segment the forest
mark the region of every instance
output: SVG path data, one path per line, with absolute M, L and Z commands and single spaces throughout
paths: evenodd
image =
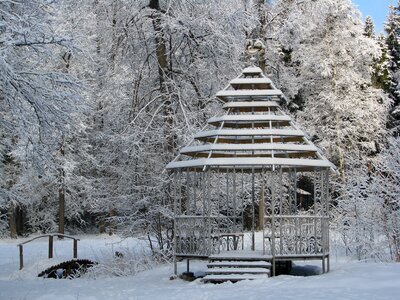
M 258 62 L 265 67 L 266 74 L 285 93 L 283 107 L 308 134 L 311 139 L 337 167 L 337 173 L 332 175 L 331 231 L 335 233 L 349 256 L 359 259 L 372 258 L 381 261 L 400 261 L 400 2 L 390 7 L 384 33 L 376 34 L 372 18 L 363 19 L 351 0 L 180 0 L 29 0 L 0 0 L 0 238 L 14 238 L 39 233 L 117 233 L 122 236 L 155 235 L 159 244 L 151 246 L 163 250 L 166 231 L 171 222 L 169 183 L 171 179 L 165 167 L 204 125 L 210 117 L 221 114 L 221 105 L 214 95 L 250 63 L 245 54 L 246 41 L 260 38 L 266 46 L 265 57 Z

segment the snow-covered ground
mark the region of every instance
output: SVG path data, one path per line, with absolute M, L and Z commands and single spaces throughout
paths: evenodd
M 37 274 L 47 267 L 72 258 L 72 241 L 68 240 L 63 241 L 55 240 L 55 259 L 47 260 L 47 239 L 42 239 L 28 244 L 24 247 L 25 267 L 23 271 L 18 271 L 19 264 L 17 244 L 24 240 L 0 240 L 0 300 L 13 299 L 55 299 L 59 300 L 70 299 L 110 299 L 114 300 L 121 299 L 143 300 L 148 299 L 247 299 L 290 299 L 303 300 L 307 299 L 340 300 L 340 299 L 375 300 L 383 299 L 394 300 L 400 299 L 400 264 L 390 263 L 378 263 L 349 261 L 343 258 L 334 257 L 331 262 L 331 272 L 323 275 L 305 277 L 295 276 L 280 276 L 259 280 L 219 284 L 204 284 L 197 280 L 193 282 L 187 282 L 180 279 L 170 280 L 170 276 L 173 271 L 172 265 L 161 265 L 146 271 L 140 272 L 134 276 L 112 277 L 81 278 L 72 280 L 62 280 L 38 278 Z M 79 245 L 79 257 L 100 260 L 117 251 L 140 251 L 146 248 L 145 242 L 133 239 L 128 239 L 121 241 L 116 237 L 100 236 L 82 236 Z M 195 272 L 201 272 L 205 270 L 205 262 L 192 262 L 192 267 Z M 181 263 L 179 267 L 180 271 L 184 271 L 185 263 Z

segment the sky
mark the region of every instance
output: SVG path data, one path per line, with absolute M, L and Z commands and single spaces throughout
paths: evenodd
M 388 8 L 391 3 L 397 4 L 397 0 L 352 0 L 356 5 L 362 13 L 364 20 L 369 14 L 373 19 L 376 27 L 376 31 L 379 35 L 379 33 L 383 32 L 383 24 L 386 20 L 388 13 Z

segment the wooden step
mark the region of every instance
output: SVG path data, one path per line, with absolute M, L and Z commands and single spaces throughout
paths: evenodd
M 206 275 L 217 274 L 265 274 L 269 275 L 270 273 L 269 269 L 263 268 L 211 268 L 206 271 Z
M 217 275 L 213 274 L 211 275 L 207 275 L 200 280 L 205 283 L 220 283 L 228 281 L 235 282 L 245 280 L 247 280 L 264 279 L 269 277 L 264 274 L 231 274 Z
M 209 268 L 227 268 L 225 267 L 232 268 L 269 268 L 271 267 L 271 263 L 264 261 L 217 261 L 207 264 L 208 269 Z
M 248 255 L 250 256 L 234 254 L 236 253 L 229 254 L 223 253 L 225 254 L 218 254 L 209 256 L 209 260 L 214 261 L 270 261 L 273 259 L 272 258 L 267 256 L 261 255 Z

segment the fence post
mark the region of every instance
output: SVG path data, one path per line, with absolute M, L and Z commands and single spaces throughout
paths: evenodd
M 76 258 L 77 258 L 78 246 L 77 248 L 78 241 L 79 240 L 75 239 L 73 241 L 73 257 Z
M 20 270 L 22 270 L 24 266 L 23 259 L 23 246 L 22 244 L 17 246 L 19 246 L 19 252 L 20 266 Z
M 49 235 L 49 245 L 48 258 L 53 258 L 53 236 L 51 235 Z

